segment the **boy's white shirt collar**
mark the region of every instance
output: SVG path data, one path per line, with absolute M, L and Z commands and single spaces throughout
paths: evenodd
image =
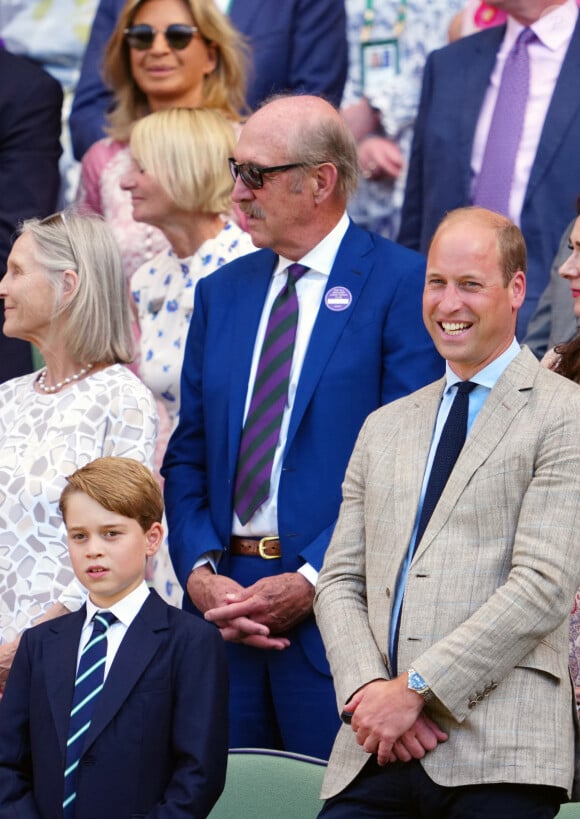
M 139 586 L 108 609 L 104 609 L 95 605 L 91 600 L 89 595 L 86 602 L 87 614 L 85 621 L 85 626 L 91 622 L 96 612 L 105 610 L 111 611 L 127 629 L 141 609 L 148 597 L 150 592 L 147 584 L 144 579 Z

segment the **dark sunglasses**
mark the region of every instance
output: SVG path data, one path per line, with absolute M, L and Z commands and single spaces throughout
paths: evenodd
M 300 167 L 305 167 L 303 163 L 294 163 L 269 167 L 262 167 L 249 163 L 238 163 L 231 156 L 228 160 L 230 171 L 235 182 L 239 176 L 246 187 L 254 190 L 263 188 L 264 182 L 264 175 L 274 173 L 281 172 Z
M 150 24 L 137 24 L 129 27 L 124 30 L 125 39 L 129 47 L 136 50 L 146 50 L 152 48 L 156 34 L 161 33 L 163 34 L 168 45 L 172 49 L 181 50 L 187 47 L 198 30 L 196 26 L 181 24 L 171 24 L 164 30 L 160 30 L 154 29 Z

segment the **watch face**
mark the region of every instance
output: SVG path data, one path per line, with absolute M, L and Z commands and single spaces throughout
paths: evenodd
M 422 693 L 428 690 L 428 686 L 425 681 L 418 673 L 414 671 L 409 671 L 409 677 L 408 684 L 410 689 L 415 691 L 418 693 Z

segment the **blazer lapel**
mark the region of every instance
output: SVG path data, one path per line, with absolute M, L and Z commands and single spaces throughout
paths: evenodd
M 373 244 L 370 236 L 351 222 L 338 251 L 314 325 L 300 376 L 289 426 L 285 450 L 289 449 L 312 395 L 330 357 L 344 329 L 355 313 L 358 299 L 374 263 Z M 350 294 L 351 302 L 346 309 L 337 311 L 327 308 L 326 297 L 330 290 L 341 287 Z
M 505 26 L 494 28 L 470 38 L 464 42 L 466 47 L 469 42 L 472 47 L 472 52 L 467 58 L 458 75 L 459 81 L 463 83 L 463 91 L 456 94 L 460 102 L 459 158 L 463 165 L 468 183 L 468 191 L 471 175 L 471 157 L 475 132 L 480 111 L 495 64 L 497 54 L 505 32 Z
M 527 403 L 539 363 L 529 351 L 525 348 L 508 367 L 491 391 L 476 420 L 430 520 L 417 550 L 417 555 L 423 552 L 430 544 L 446 522 L 458 503 L 459 498 L 474 473 L 498 446 L 502 438 L 507 434 L 517 415 Z
M 51 710 L 61 751 L 64 759 L 68 734 L 68 729 L 77 664 L 79 643 L 86 614 L 86 608 L 84 605 L 78 612 L 57 618 L 49 624 L 50 636 L 46 641 L 46 649 L 43 656 L 45 671 L 45 682 Z
M 228 473 L 233 476 L 236 469 L 242 428 L 245 403 L 256 335 L 268 289 L 278 256 L 268 249 L 248 257 L 249 268 L 238 276 L 233 296 L 234 304 L 234 324 L 231 347 L 226 353 L 230 362 L 229 423 Z
M 526 201 L 530 200 L 533 195 L 534 191 L 553 161 L 573 119 L 577 117 L 580 106 L 580 97 L 578 93 L 576 84 L 580 75 L 580 17 L 577 23 L 555 87 L 546 117 L 537 152 L 532 168 L 526 192 Z
M 150 591 L 149 597 L 127 631 L 110 669 L 105 685 L 97 703 L 87 735 L 83 753 L 89 748 L 114 717 L 123 704 L 155 654 L 168 628 L 167 609 L 155 591 Z
M 402 527 L 397 534 L 397 542 L 401 543 L 401 556 L 405 554 L 411 539 L 419 504 L 424 475 L 438 411 L 446 384 L 445 378 L 441 378 L 414 395 L 414 404 L 411 408 L 405 407 L 405 424 L 407 429 L 412 431 L 396 450 L 393 471 L 397 477 L 395 494 L 394 517 L 397 526 Z M 408 510 L 415 510 L 415 514 L 410 515 Z

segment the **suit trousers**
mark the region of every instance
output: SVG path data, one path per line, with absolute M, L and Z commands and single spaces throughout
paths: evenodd
M 282 651 L 260 649 L 233 643 L 227 643 L 230 678 L 230 747 L 262 747 L 289 751 L 327 759 L 340 725 L 332 679 L 315 668 L 308 659 L 300 643 L 300 625 L 287 634 L 291 645 Z M 259 557 L 240 556 L 231 558 L 229 575 L 245 588 L 265 576 L 281 572 L 280 561 L 275 559 L 266 561 Z
M 410 819 L 552 819 L 558 812 L 560 803 L 567 798 L 564 790 L 555 787 L 534 785 L 516 785 L 507 783 L 474 785 L 452 788 L 438 785 L 429 778 L 418 759 L 407 763 L 395 762 L 380 768 L 374 755 L 369 760 L 357 778 L 341 793 L 327 800 L 318 819 Z

